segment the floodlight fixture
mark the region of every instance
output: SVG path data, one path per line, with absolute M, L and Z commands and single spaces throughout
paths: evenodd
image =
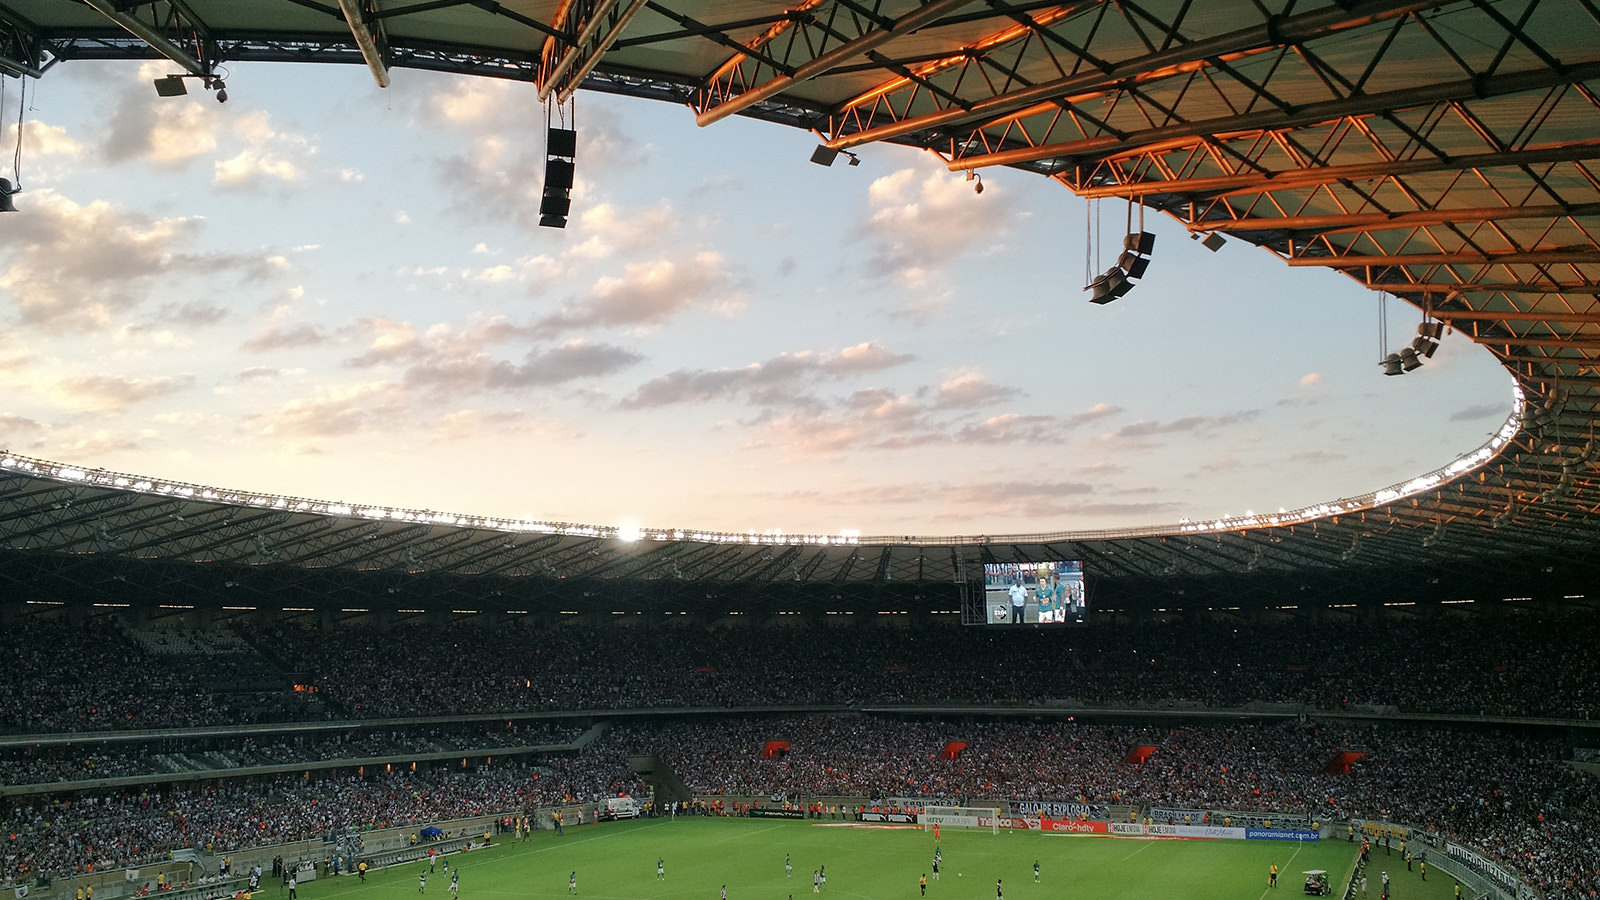
M 826 167 L 830 167 L 837 158 L 840 151 L 828 147 L 824 145 L 818 145 L 810 157 L 810 162 Z
M 13 195 L 20 192 L 20 187 L 15 187 L 9 179 L 0 177 L 0 212 L 18 212 L 12 200 Z
M 1211 233 L 1201 239 L 1201 245 L 1211 252 L 1217 252 L 1226 244 L 1226 240 L 1221 234 L 1215 233 Z
M 849 159 L 848 166 L 855 167 L 860 165 L 860 157 L 855 153 L 848 151 L 839 151 Z
M 1389 376 L 1404 375 L 1403 363 L 1400 354 L 1396 353 L 1389 353 L 1380 363 L 1384 370 L 1384 375 Z
M 1405 347 L 1399 353 L 1404 372 L 1409 372 L 1421 367 L 1423 364 L 1416 351 L 1410 347 Z
M 187 94 L 187 88 L 183 81 L 183 75 L 168 75 L 153 79 L 153 83 L 158 96 L 165 97 L 183 96 Z

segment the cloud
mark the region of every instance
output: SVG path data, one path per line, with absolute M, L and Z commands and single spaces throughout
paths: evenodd
M 1127 467 L 1118 463 L 1100 462 L 1076 467 L 1075 471 L 1083 475 L 1091 475 L 1106 476 L 1118 474 L 1127 471 Z
M 269 367 L 250 367 L 242 370 L 234 376 L 237 380 L 246 381 L 270 378 L 278 376 L 281 370 L 277 368 Z
M 1012 224 L 1013 211 L 998 188 L 991 188 L 980 198 L 961 175 L 954 175 L 942 169 L 907 169 L 874 180 L 868 191 L 870 214 L 855 229 L 870 249 L 867 271 L 871 277 L 890 277 L 913 286 L 930 283 L 941 272 L 968 253 L 1001 245 Z
M 206 276 L 211 283 L 224 274 L 252 280 L 270 278 L 276 269 L 261 256 L 197 250 L 203 226 L 201 220 L 182 218 L 153 219 L 100 201 L 81 206 L 49 190 L 30 192 L 27 228 L 15 231 L 0 247 L 0 288 L 10 292 L 18 322 L 51 331 L 101 328 L 158 293 L 170 295 L 181 276 Z
M 578 217 L 582 241 L 568 248 L 566 252 L 572 256 L 593 259 L 622 255 L 636 255 L 661 243 L 663 239 L 678 232 L 680 228 L 676 214 L 668 203 L 660 202 L 651 206 L 621 211 L 611 203 L 602 203 L 582 211 Z
M 255 353 L 277 350 L 317 346 L 328 343 L 331 339 L 320 327 L 305 322 L 291 325 L 274 325 L 251 336 L 240 347 L 245 351 Z
M 534 418 L 520 411 L 491 411 L 469 408 L 454 411 L 440 418 L 433 426 L 432 433 L 436 439 L 451 442 L 474 440 L 529 432 L 537 423 Z
M 1322 381 L 1323 377 L 1320 373 L 1313 372 L 1305 375 L 1300 378 L 1298 383 L 1302 386 L 1309 386 Z
M 1500 419 L 1506 417 L 1509 413 L 1509 408 L 1502 404 L 1476 404 L 1458 410 L 1449 416 L 1448 421 L 1456 422 L 1486 419 Z
M 1348 454 L 1341 452 L 1320 449 L 1298 452 L 1290 455 L 1288 459 L 1293 462 L 1320 464 L 1328 464 L 1342 462 L 1349 458 Z
M 1111 404 L 1100 402 L 1081 412 L 1073 414 L 1068 420 L 1069 424 L 1074 427 L 1101 419 L 1116 415 L 1123 412 L 1122 408 Z
M 31 161 L 35 161 L 40 157 L 60 157 L 75 158 L 82 155 L 84 147 L 62 127 L 50 125 L 35 119 L 24 122 L 22 148 L 24 156 Z M 6 126 L 0 126 L 0 145 L 15 149 L 17 127 L 14 122 Z
M 177 329 L 185 332 L 214 325 L 226 319 L 230 314 L 227 308 L 204 301 L 193 301 L 184 303 L 167 303 L 157 310 L 153 321 L 128 326 L 129 332 L 144 332 L 168 329 Z
M 406 394 L 396 385 L 388 382 L 371 382 L 318 388 L 314 396 L 289 401 L 270 411 L 246 417 L 246 422 L 255 433 L 264 436 L 290 438 L 331 438 L 396 428 L 404 423 L 409 404 Z
M 974 409 L 992 405 L 1023 393 L 1018 389 L 989 382 L 980 372 L 962 370 L 938 386 L 932 406 L 937 409 Z
M 1090 506 L 1104 506 L 1108 504 L 1089 504 L 1085 501 L 1097 489 L 1092 484 L 1074 481 L 1042 481 L 998 481 L 946 484 L 902 483 L 876 486 L 855 492 L 854 497 L 871 506 L 918 505 L 932 504 L 960 512 L 957 519 L 971 521 L 971 510 L 981 509 L 987 517 L 1059 518 L 1083 511 Z
M 5 413 L 0 413 L 0 442 L 12 440 L 21 435 L 37 433 L 43 430 L 44 426 L 39 422 L 31 418 Z
M 776 403 L 794 399 L 804 384 L 818 380 L 837 379 L 882 371 L 909 362 L 913 356 L 895 354 L 879 345 L 865 342 L 844 349 L 836 354 L 821 354 L 808 351 L 781 354 L 768 360 L 733 369 L 697 370 L 680 370 L 652 379 L 622 401 L 621 406 L 627 409 L 656 408 L 687 403 L 701 403 L 741 397 L 758 403 Z
M 1175 513 L 1180 507 L 1179 503 L 1167 501 L 1154 501 L 1152 502 L 1131 502 L 1127 503 L 1105 502 L 1074 505 L 1065 508 L 1064 511 L 1073 514 L 1094 517 L 1130 517 L 1134 516 L 1147 517 L 1162 514 Z
M 510 341 L 535 339 L 540 332 L 498 316 L 477 321 L 459 329 L 440 324 L 420 333 L 412 323 L 383 319 L 360 320 L 354 328 L 372 335 L 365 351 L 345 361 L 345 365 L 352 368 L 397 367 L 402 371 L 401 379 L 405 386 L 449 393 L 516 390 L 534 386 L 547 386 L 608 375 L 638 363 L 643 356 L 613 344 L 573 339 L 552 347 L 542 344 L 528 350 L 519 363 L 491 356 L 487 348 Z
M 136 378 L 117 375 L 88 375 L 69 378 L 57 382 L 53 391 L 61 405 L 78 410 L 106 413 L 119 413 L 136 404 L 187 390 L 195 383 L 191 375 Z
M 857 391 L 841 401 L 826 403 L 811 397 L 799 397 L 783 414 L 770 410 L 753 423 L 759 428 L 750 444 L 755 447 L 777 447 L 806 454 L 827 454 L 852 449 L 899 450 L 939 444 L 988 445 L 992 446 L 1051 445 L 1064 441 L 1076 425 L 1071 418 L 1002 412 L 976 423 L 967 421 L 964 409 L 952 418 L 931 399 L 938 392 L 926 390 L 901 395 L 884 387 Z
M 166 72 L 167 65 L 153 62 L 140 65 L 134 78 L 117 78 L 117 90 L 109 96 L 111 109 L 98 150 L 100 157 L 108 163 L 117 164 L 142 158 L 158 166 L 180 167 L 199 157 L 211 154 L 218 146 L 216 129 L 224 121 L 216 104 L 173 102 L 155 96 L 150 89 L 151 79 Z
M 578 379 L 604 376 L 633 365 L 643 359 L 640 355 L 613 345 L 588 343 L 583 341 L 571 341 L 544 352 L 530 351 L 522 364 L 499 363 L 491 371 L 487 387 L 493 388 L 512 388 L 559 384 Z
M 938 320 L 954 299 L 953 293 L 947 289 L 940 289 L 933 285 L 926 284 L 925 273 L 920 269 L 911 269 L 903 274 L 902 282 L 907 286 L 917 285 L 919 289 L 908 292 L 904 301 L 886 313 L 891 320 L 906 322 L 913 325 L 926 325 Z
M 307 174 L 304 165 L 317 153 L 317 148 L 303 135 L 278 130 L 272 126 L 270 114 L 262 111 L 253 111 L 231 121 L 231 136 L 242 145 L 230 158 L 215 161 L 213 165 L 213 184 L 224 190 L 236 191 L 260 189 L 270 183 L 284 184 L 304 181 Z
M 1189 416 L 1166 422 L 1145 420 L 1129 424 L 1115 432 L 1115 437 L 1139 439 L 1163 435 L 1192 433 L 1206 433 L 1222 428 L 1251 421 L 1259 416 L 1259 411 L 1250 410 L 1218 416 Z
M 467 277 L 471 280 L 487 283 L 499 283 L 511 280 L 515 275 L 515 271 L 510 265 L 501 264 L 473 272 L 467 273 Z
M 1053 416 L 1007 414 L 987 418 L 979 424 L 962 427 L 954 436 L 959 443 L 976 444 L 1007 444 L 1046 443 L 1062 439 L 1067 431 L 1062 420 Z
M 539 319 L 535 324 L 540 329 L 557 332 L 593 327 L 637 327 L 658 325 L 687 308 L 712 301 L 725 302 L 733 280 L 721 255 L 711 251 L 703 251 L 680 263 L 666 258 L 627 264 L 622 276 L 606 276 L 599 279 L 585 297 L 568 303 L 559 311 Z
M 961 510 L 959 518 L 970 519 L 972 509 L 982 509 L 986 516 L 1004 518 L 1060 519 L 1073 516 L 1104 518 L 1111 517 L 1152 516 L 1175 513 L 1180 505 L 1170 501 L 1114 502 L 1091 499 L 1097 489 L 1093 484 L 1074 481 L 993 481 L 943 486 L 916 485 L 893 485 L 867 492 L 866 497 L 873 505 L 902 504 L 926 504 L 931 500 L 950 509 Z
M 554 386 L 578 380 L 609 375 L 636 364 L 643 358 L 632 351 L 613 345 L 574 340 L 547 350 L 533 349 L 518 363 L 495 359 L 482 352 L 430 354 L 407 367 L 403 378 L 406 386 L 455 395 L 485 391 L 511 391 L 540 386 Z

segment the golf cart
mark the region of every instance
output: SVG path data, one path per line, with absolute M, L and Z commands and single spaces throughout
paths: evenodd
M 1306 876 L 1304 891 L 1305 895 L 1326 896 L 1330 894 L 1331 888 L 1326 870 L 1309 870 L 1302 873 Z

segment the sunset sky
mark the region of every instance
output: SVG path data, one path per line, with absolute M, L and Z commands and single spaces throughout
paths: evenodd
M 737 118 L 699 129 L 687 108 L 581 93 L 573 218 L 565 231 L 536 227 L 546 117 L 531 85 L 402 71 L 381 91 L 363 67 L 232 65 L 225 105 L 192 83 L 189 97 L 158 99 L 150 82 L 170 64 L 65 62 L 28 93 L 17 213 L 0 217 L 0 448 L 78 465 L 313 498 L 558 521 L 715 529 L 965 535 L 1114 528 L 1292 508 L 1385 487 L 1478 447 L 1511 410 L 1511 377 L 1462 335 L 1450 335 L 1426 367 L 1399 379 L 1380 375 L 1378 298 L 1340 275 L 1288 267 L 1269 253 L 1234 241 L 1213 255 L 1162 215 L 1145 218 L 1158 237 L 1149 274 L 1127 297 L 1103 307 L 1085 301 L 1085 263 L 1111 264 L 1127 212 L 1119 201 L 1096 210 L 1054 182 L 1013 170 L 984 171 L 982 194 L 931 155 L 889 145 L 862 147 L 860 167 L 811 165 L 813 134 Z M 1390 344 L 1409 341 L 1421 314 L 1390 302 Z M 18 82 L 5 79 L 4 160 L 16 141 Z M 1103 223 L 1100 259 L 1086 249 L 1088 222 Z

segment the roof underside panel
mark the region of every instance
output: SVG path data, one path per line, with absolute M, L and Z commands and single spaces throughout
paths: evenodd
M 687 582 L 848 584 L 962 580 L 981 559 L 1086 558 L 1110 578 L 1154 579 L 1467 562 L 1506 554 L 1584 556 L 1600 543 L 1600 505 L 1591 486 L 1600 454 L 1590 441 L 1600 397 L 1600 12 L 1587 0 L 1350 0 L 1318 2 L 1227 0 L 987 0 L 795 0 L 791 2 L 648 0 L 600 52 L 586 87 L 686 104 L 711 128 L 722 115 L 743 114 L 814 130 L 835 150 L 884 140 L 937 150 L 954 171 L 1000 165 L 1036 172 L 1086 197 L 1136 200 L 1168 213 L 1198 233 L 1216 232 L 1271 249 L 1290 266 L 1326 266 L 1411 302 L 1499 356 L 1529 400 L 1518 434 L 1479 469 L 1453 472 L 1436 487 L 1293 527 L 1227 527 L 1214 534 L 1061 535 L 1006 538 L 886 538 L 848 547 L 665 540 L 629 546 L 585 535 L 509 534 L 492 527 L 386 522 L 102 491 L 18 476 L 0 497 L 4 545 L 15 551 L 213 564 L 492 578 L 623 577 Z M 115 18 L 73 0 L 0 0 L 0 72 L 42 72 L 71 59 L 155 58 L 178 47 L 207 68 L 244 59 L 363 64 L 354 35 L 334 0 L 120 0 Z M 592 15 L 598 27 L 632 2 L 366 0 L 382 64 L 537 81 L 578 46 Z

